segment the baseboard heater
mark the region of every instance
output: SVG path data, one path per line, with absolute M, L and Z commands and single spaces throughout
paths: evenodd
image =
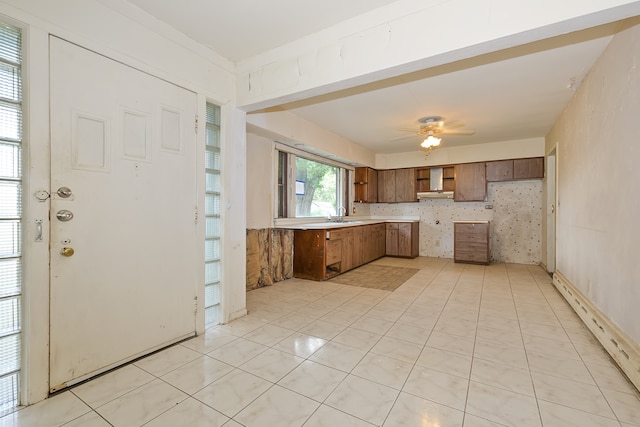
M 555 271 L 553 279 L 553 284 L 559 291 L 588 328 L 602 345 L 637 389 L 640 390 L 640 346 L 614 323 L 573 285 L 562 273 Z

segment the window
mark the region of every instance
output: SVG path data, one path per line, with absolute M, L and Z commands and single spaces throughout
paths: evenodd
M 22 213 L 22 102 L 21 59 L 21 32 L 18 28 L 0 23 L 0 414 L 18 405 L 21 344 L 21 332 L 22 240 L 21 225 Z
M 340 215 L 345 215 L 347 202 L 347 184 L 348 170 L 337 163 L 329 160 L 303 153 L 296 154 L 289 152 L 278 150 L 277 185 L 277 218 L 296 217 L 324 217 Z
M 220 279 L 221 251 L 221 196 L 220 192 L 221 162 L 220 137 L 220 107 L 207 103 L 206 107 L 205 164 L 205 289 L 205 326 L 209 327 L 219 323 L 219 312 L 221 289 Z

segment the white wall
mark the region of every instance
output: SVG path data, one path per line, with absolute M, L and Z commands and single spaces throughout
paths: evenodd
M 273 211 L 275 191 L 274 184 L 275 175 L 274 168 L 274 144 L 270 139 L 250 133 L 247 133 L 247 199 L 246 203 L 247 219 L 246 229 L 261 229 L 273 227 L 273 220 L 274 216 Z
M 334 160 L 349 163 L 371 166 L 375 163 L 375 153 L 364 147 L 342 137 L 287 111 L 276 111 L 265 113 L 255 113 L 247 115 L 247 121 L 252 132 L 282 143 L 296 147 L 304 151 L 308 151 L 320 155 L 332 155 Z
M 628 27 L 615 36 L 601 57 L 592 68 L 571 102 L 546 138 L 547 152 L 557 146 L 558 191 L 557 224 L 557 269 L 614 322 L 636 342 L 640 344 L 640 266 L 638 253 L 640 206 L 640 119 L 640 71 L 638 65 L 640 57 L 640 20 L 636 19 Z
M 521 140 L 505 141 L 448 148 L 444 147 L 433 150 L 427 157 L 425 152 L 420 151 L 392 154 L 376 154 L 375 167 L 381 169 L 443 165 L 518 158 L 537 157 L 544 157 L 544 137 Z
M 204 104 L 208 100 L 222 106 L 223 132 L 222 140 L 223 198 L 226 209 L 223 218 L 223 287 L 225 319 L 242 314 L 245 309 L 245 155 L 245 113 L 235 108 L 235 76 L 230 72 L 232 65 L 217 55 L 147 16 L 125 2 L 114 0 L 108 3 L 113 8 L 95 0 L 59 0 L 54 2 L 39 0 L 1 0 L 0 8 L 1 17 L 23 28 L 25 37 L 25 61 L 23 74 L 25 91 L 25 118 L 24 253 L 24 353 L 22 387 L 22 404 L 34 403 L 46 397 L 48 392 L 49 269 L 48 232 L 43 243 L 33 243 L 33 225 L 35 218 L 48 218 L 48 203 L 37 203 L 31 195 L 38 189 L 49 189 L 49 74 L 48 51 L 50 33 L 184 87 L 198 94 L 198 109 L 200 117 L 205 117 Z M 197 328 L 201 332 L 204 327 L 202 304 L 204 293 L 200 288 L 200 309 Z M 199 151 L 204 154 L 204 131 L 198 134 Z M 199 189 L 203 188 L 204 165 L 201 160 L 202 173 L 198 181 Z M 197 249 L 204 260 L 203 244 Z M 199 232 L 204 241 L 204 227 L 200 225 Z M 203 212 L 204 195 L 198 211 Z

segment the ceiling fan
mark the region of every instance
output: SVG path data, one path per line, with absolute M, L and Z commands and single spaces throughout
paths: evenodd
M 441 139 L 438 135 L 473 135 L 476 130 L 468 129 L 460 129 L 465 125 L 458 121 L 445 122 L 444 118 L 440 116 L 425 116 L 417 120 L 420 124 L 419 129 L 399 129 L 402 131 L 415 133 L 410 138 L 420 137 L 423 140 L 420 145 L 421 149 L 429 154 L 431 150 L 439 146 Z M 408 137 L 402 137 L 398 139 L 404 139 Z

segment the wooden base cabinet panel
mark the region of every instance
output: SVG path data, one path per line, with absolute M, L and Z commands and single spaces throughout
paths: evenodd
M 419 255 L 419 222 L 417 221 L 410 222 L 386 223 L 386 255 L 399 257 L 414 258 Z
M 339 266 L 341 258 L 341 245 L 331 244 L 327 246 L 325 235 L 326 230 L 295 230 L 294 235 L 294 255 L 293 260 L 294 276 L 298 278 L 316 280 L 324 280 L 327 276 L 326 269 L 332 266 L 338 270 L 335 274 L 339 274 Z
M 372 225 L 362 226 L 362 264 L 370 262 L 385 255 L 385 249 L 386 233 L 385 224 L 376 224 Z
M 384 256 L 385 240 L 385 224 L 375 224 L 370 225 L 314 230 L 295 230 L 294 241 L 293 273 L 294 277 L 313 280 L 325 280 L 369 262 Z
M 488 221 L 483 221 L 475 222 L 468 221 L 464 222 L 454 222 L 454 262 L 459 262 L 481 264 L 490 264 L 489 230 L 490 225 Z

